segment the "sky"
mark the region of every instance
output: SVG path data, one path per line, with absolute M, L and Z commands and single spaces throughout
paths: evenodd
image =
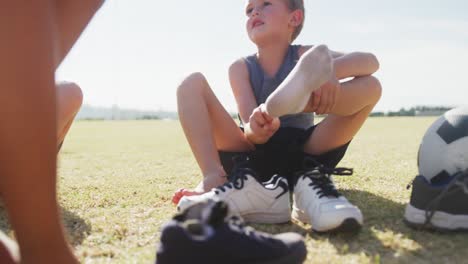
M 84 104 L 109 107 L 113 105 L 143 110 L 176 110 L 176 88 L 185 76 L 193 72 L 202 72 L 222 104 L 232 113 L 237 110 L 228 80 L 228 66 L 237 59 L 255 53 L 256 49 L 247 36 L 245 29 L 245 1 L 226 0 L 172 1 L 150 0 L 109 0 L 100 9 L 57 71 L 57 81 L 75 81 L 84 90 Z M 420 105 L 447 106 L 456 106 L 468 103 L 468 86 L 465 79 L 468 60 L 468 0 L 404 0 L 382 1 L 360 0 L 305 0 L 306 16 L 303 31 L 294 43 L 309 45 L 325 43 L 330 49 L 344 52 L 365 51 L 374 53 L 380 61 L 380 68 L 376 75 L 383 85 L 383 96 L 374 111 L 388 111 Z

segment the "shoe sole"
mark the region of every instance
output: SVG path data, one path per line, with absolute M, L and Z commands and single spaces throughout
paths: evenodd
M 317 233 L 321 234 L 328 233 L 356 233 L 361 229 L 362 225 L 362 223 L 355 218 L 354 217 L 344 218 L 343 220 L 339 225 L 326 229 L 317 229 L 312 225 L 312 230 Z M 301 210 L 295 209 L 292 213 L 292 219 L 308 224 L 311 224 L 311 222 L 308 216 L 303 212 Z
M 316 230 L 312 228 L 316 233 L 320 234 L 331 233 L 331 234 L 338 233 L 347 233 L 351 234 L 353 233 L 357 233 L 361 230 L 362 226 L 355 218 L 345 218 L 339 226 L 333 229 L 322 231 Z
M 409 226 L 413 228 L 420 229 L 430 229 L 442 231 L 468 231 L 468 215 L 456 215 L 445 213 L 440 211 L 436 211 L 433 216 L 430 222 L 426 225 L 426 211 L 414 207 L 410 204 L 408 204 L 405 210 L 404 218 L 404 222 Z

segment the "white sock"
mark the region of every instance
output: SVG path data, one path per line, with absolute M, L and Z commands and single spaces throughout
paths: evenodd
M 324 84 L 331 78 L 332 70 L 332 58 L 326 45 L 318 45 L 304 53 L 294 68 L 281 84 L 278 87 L 267 99 L 265 105 L 266 105 L 265 110 L 270 116 L 277 117 L 290 114 L 294 114 L 302 112 L 306 106 L 312 92 Z

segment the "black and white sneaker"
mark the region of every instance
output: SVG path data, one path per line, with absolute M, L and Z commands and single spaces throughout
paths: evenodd
M 292 218 L 311 225 L 313 230 L 317 232 L 353 232 L 359 230 L 363 223 L 363 217 L 359 208 L 350 203 L 344 196 L 337 191 L 332 180 L 331 175 L 352 175 L 352 169 L 344 168 L 327 168 L 322 165 L 316 163 L 314 160 L 306 158 L 304 166 L 304 171 L 300 172 L 299 177 L 294 187 L 294 200 L 292 214 Z
M 179 211 L 183 210 L 197 202 L 209 199 L 221 200 L 226 202 L 229 206 L 231 215 L 241 215 L 247 222 L 258 223 L 282 223 L 290 221 L 291 214 L 290 207 L 290 198 L 287 180 L 283 177 L 276 175 L 266 182 L 259 182 L 254 171 L 247 168 L 237 168 L 231 177 L 229 182 L 201 195 L 182 197 L 177 206 Z
M 425 177 L 421 176 L 417 176 L 412 183 L 412 192 L 410 202 L 406 208 L 404 216 L 405 223 L 412 227 L 434 229 L 445 231 L 468 230 L 468 170 L 456 173 L 452 178 L 449 183 L 442 185 L 437 185 L 429 183 Z
M 294 233 L 287 233 L 272 235 L 257 231 L 250 227 L 246 226 L 240 217 L 228 217 L 228 205 L 222 201 L 216 201 L 208 199 L 187 208 L 177 215 L 162 228 L 161 240 L 157 254 L 156 264 L 180 264 L 191 263 L 216 264 L 220 263 L 231 264 L 296 264 L 303 263 L 307 254 L 305 244 L 301 235 Z

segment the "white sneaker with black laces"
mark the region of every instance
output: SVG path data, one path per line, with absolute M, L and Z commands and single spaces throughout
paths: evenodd
M 351 232 L 359 230 L 363 223 L 363 217 L 361 211 L 357 207 L 353 205 L 343 196 L 336 189 L 331 178 L 331 174 L 340 175 L 352 175 L 352 169 L 340 168 L 332 169 L 326 168 L 321 165 L 307 170 L 300 175 L 294 188 L 294 201 L 293 205 L 292 218 L 311 225 L 313 230 L 319 232 Z
M 290 198 L 287 180 L 277 175 L 273 176 L 269 181 L 262 183 L 258 182 L 253 171 L 249 169 L 242 168 L 237 170 L 230 182 L 213 189 L 209 192 L 195 196 L 184 196 L 177 205 L 177 209 L 181 211 L 193 204 L 208 199 L 218 199 L 228 203 L 230 210 L 230 215 L 241 215 L 247 222 L 258 223 L 282 223 L 290 221 L 291 212 L 290 209 Z

